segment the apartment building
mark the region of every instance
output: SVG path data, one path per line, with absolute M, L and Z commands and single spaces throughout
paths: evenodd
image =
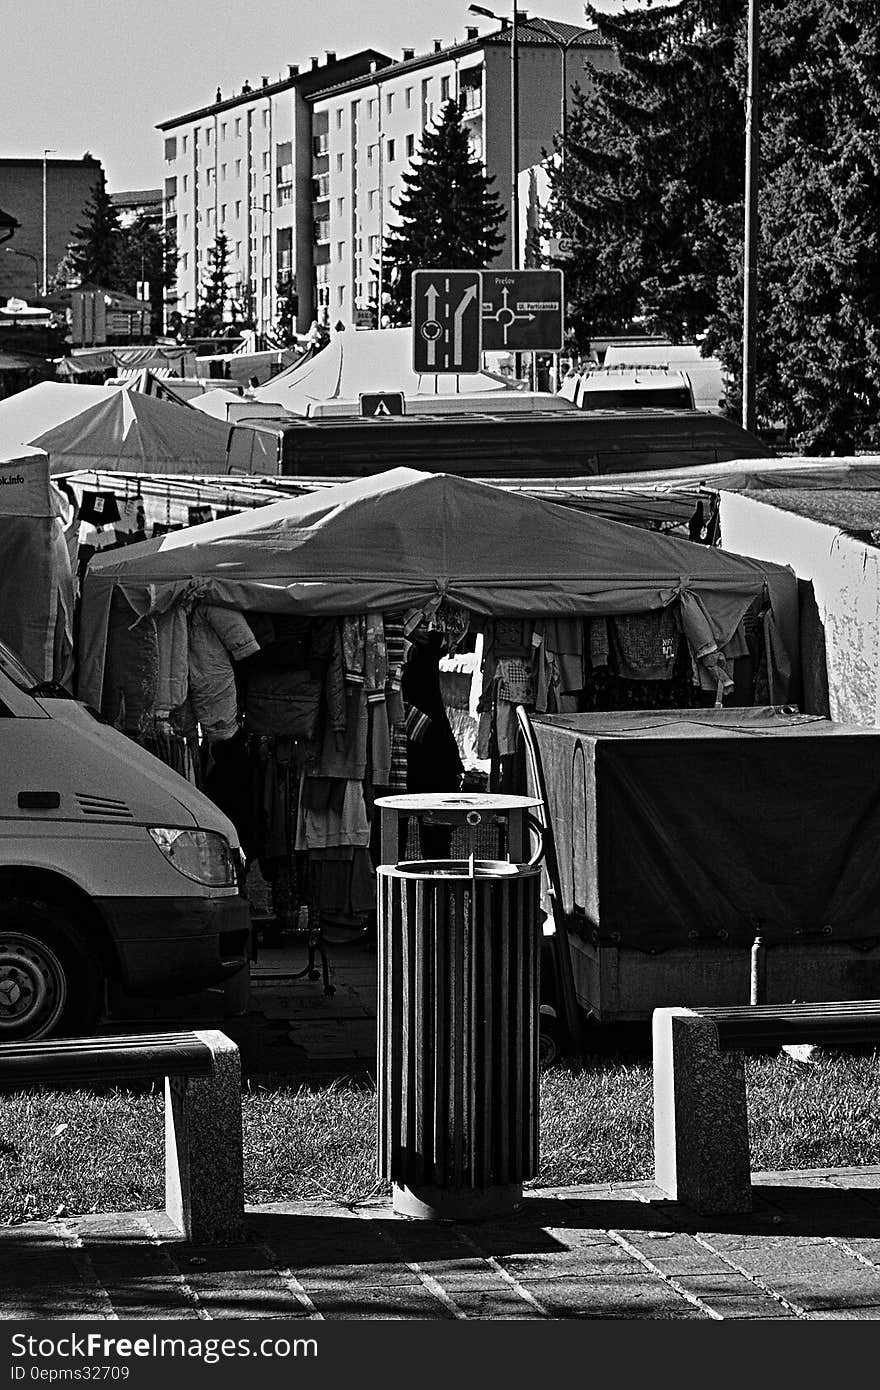
M 427 55 L 404 49 L 401 59 L 312 96 L 314 145 L 315 300 L 320 322 L 354 327 L 371 320 L 370 306 L 382 303 L 384 274 L 383 253 L 385 235 L 398 219 L 396 205 L 403 190 L 402 177 L 417 154 L 422 135 L 449 99 L 459 102 L 473 150 L 495 181 L 493 187 L 508 215 L 512 200 L 511 27 L 503 20 L 500 27 L 482 37 L 476 27 L 467 28 L 465 41 L 445 47 L 439 39 Z M 529 217 L 529 201 L 546 189 L 546 177 L 535 177 L 565 120 L 574 85 L 588 90 L 594 71 L 617 66 L 615 53 L 594 31 L 536 17 L 516 24 L 518 95 L 517 185 L 520 265 Z M 496 264 L 512 265 L 511 221 L 509 214 Z
M 41 291 L 43 280 L 51 282 L 75 235 L 77 227 L 85 221 L 85 209 L 103 175 L 101 161 L 89 155 L 79 160 L 48 157 L 0 158 L 0 207 L 20 224 L 13 236 L 0 251 L 0 304 L 13 296 L 31 300 Z
M 279 290 L 297 295 L 297 329 L 305 333 L 314 318 L 313 229 L 311 219 L 313 156 L 311 96 L 320 89 L 351 80 L 391 60 L 374 50 L 365 50 L 339 60 L 334 52 L 311 57 L 307 69 L 292 63 L 285 76 L 273 82 L 264 74 L 255 89 L 246 81 L 238 93 L 224 99 L 219 89 L 213 103 L 158 124 L 164 139 L 163 207 L 165 227 L 176 234 L 178 254 L 176 300 L 167 306 L 185 317 L 194 313 L 208 274 L 208 254 L 220 232 L 225 233 L 229 247 L 229 290 L 262 331 L 270 331 L 276 316 Z
M 359 326 L 371 321 L 384 289 L 384 236 L 396 220 L 403 175 L 416 155 L 424 132 L 450 98 L 460 103 L 475 154 L 483 161 L 505 210 L 510 208 L 512 189 L 511 26 L 505 19 L 490 33 L 469 27 L 463 40 L 446 46 L 437 38 L 428 54 L 405 48 L 399 61 L 369 49 L 339 60 L 332 52 L 272 83 L 266 75 L 255 90 L 246 82 L 239 93 L 163 122 L 165 173 L 163 195 L 165 225 L 177 234 L 177 310 L 185 317 L 195 312 L 209 270 L 208 254 L 219 232 L 226 233 L 230 251 L 230 289 L 261 330 L 271 332 L 277 316 L 279 287 L 296 291 L 298 332 L 305 333 L 315 319 L 327 325 Z M 595 71 L 616 66 L 615 53 L 594 31 L 538 17 L 517 23 L 518 127 L 517 151 L 520 252 L 526 234 L 528 205 L 542 181 L 535 176 L 564 121 L 574 85 L 588 89 Z M 497 265 L 512 264 L 508 220 Z

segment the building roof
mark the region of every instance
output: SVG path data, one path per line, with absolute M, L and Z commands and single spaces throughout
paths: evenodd
M 489 46 L 507 46 L 510 42 L 510 25 L 506 24 L 492 32 L 400 61 L 391 61 L 379 70 L 309 94 L 309 101 L 317 101 L 347 90 L 352 90 L 445 60 L 481 50 Z M 527 45 L 584 48 L 610 48 L 610 44 L 600 36 L 596 27 L 584 28 L 538 17 L 518 23 L 516 35 L 518 45 Z
M 120 209 L 143 207 L 141 206 L 162 205 L 162 189 L 144 189 L 118 192 L 110 194 L 110 202 Z
M 310 96 L 317 86 L 321 86 L 334 72 L 360 60 L 365 63 L 371 62 L 385 66 L 393 61 L 379 50 L 365 49 L 340 59 L 328 60 L 325 64 L 290 73 L 287 78 L 281 78 L 274 83 L 266 82 L 253 89 L 248 85 L 236 94 L 226 99 L 222 99 L 157 124 L 156 128 L 162 132 L 201 118 L 248 103 L 260 98 L 281 93 L 287 90 L 299 89 L 304 96 Z

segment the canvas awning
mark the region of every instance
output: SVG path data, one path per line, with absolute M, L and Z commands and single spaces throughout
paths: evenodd
M 721 646 L 730 640 L 751 601 L 769 591 L 784 650 L 797 650 L 797 594 L 795 576 L 787 569 L 627 526 L 458 476 L 397 469 L 141 543 L 93 559 L 85 580 L 80 627 L 80 696 L 88 702 L 100 703 L 109 605 L 114 587 L 120 587 L 136 612 L 160 611 L 189 595 L 241 609 L 326 615 L 428 605 L 444 599 L 481 614 L 598 616 L 649 611 L 678 599 L 692 631 Z

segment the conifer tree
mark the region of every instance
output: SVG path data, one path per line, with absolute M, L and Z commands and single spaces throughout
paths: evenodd
M 880 445 L 880 148 L 876 137 L 880 115 L 880 13 L 856 0 L 772 0 L 762 6 L 761 32 L 762 102 L 758 272 L 757 401 L 759 422 L 783 424 L 793 445 L 811 454 L 846 454 Z M 711 318 L 705 346 L 721 355 L 740 390 L 742 311 L 742 203 L 721 219 L 728 264 L 718 286 L 717 310 Z
M 122 232 L 118 211 L 108 194 L 104 175 L 102 170 L 90 198 L 83 210 L 84 222 L 75 229 L 76 246 L 71 250 L 70 257 L 75 275 L 83 282 L 95 284 L 105 288 L 119 288 L 119 262 Z
M 714 279 L 725 263 L 726 248 L 705 215 L 705 207 L 724 208 L 741 198 L 744 114 L 734 69 L 734 50 L 745 10 L 745 0 L 679 0 L 608 16 L 587 5 L 587 19 L 614 48 L 620 67 L 592 74 L 592 85 L 575 96 L 567 124 L 563 159 L 550 168 L 551 194 L 548 229 L 574 244 L 573 255 L 563 262 L 572 328 L 583 346 L 596 331 L 622 331 L 638 317 L 650 331 L 665 333 L 674 341 L 700 334 L 714 305 Z
M 203 284 L 201 298 L 194 315 L 194 327 L 197 335 L 210 336 L 222 333 L 226 319 L 227 307 L 230 303 L 229 274 L 229 246 L 226 234 L 219 231 L 207 254 L 208 266 L 208 278 Z
M 506 216 L 479 159 L 472 152 L 467 131 L 463 127 L 459 108 L 452 100 L 445 105 L 435 125 L 425 132 L 414 163 L 402 177 L 404 191 L 397 206 L 401 222 L 386 235 L 384 250 L 387 299 L 382 308 L 394 325 L 408 325 L 411 318 L 411 283 L 413 270 L 436 268 L 482 268 L 491 262 L 504 242 L 498 231 Z

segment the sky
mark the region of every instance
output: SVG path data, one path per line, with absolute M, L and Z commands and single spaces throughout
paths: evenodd
M 490 33 L 498 25 L 467 13 L 468 0 L 257 0 L 39 0 L 0 0 L 4 76 L 0 88 L 0 156 L 41 158 L 46 148 L 59 158 L 80 158 L 87 151 L 102 161 L 110 192 L 160 187 L 163 174 L 161 138 L 155 124 L 212 103 L 218 86 L 225 96 L 240 90 L 245 79 L 257 88 L 264 73 L 274 82 L 293 62 L 308 67 L 310 57 L 334 50 L 339 57 L 370 47 L 398 58 L 405 46 L 429 52 L 436 37 L 446 44 L 464 39 L 468 24 Z M 522 6 L 527 14 L 577 24 L 585 22 L 583 0 L 541 0 L 539 7 Z M 597 9 L 616 12 L 625 0 L 598 0 Z M 508 16 L 513 4 L 485 2 L 485 7 Z

